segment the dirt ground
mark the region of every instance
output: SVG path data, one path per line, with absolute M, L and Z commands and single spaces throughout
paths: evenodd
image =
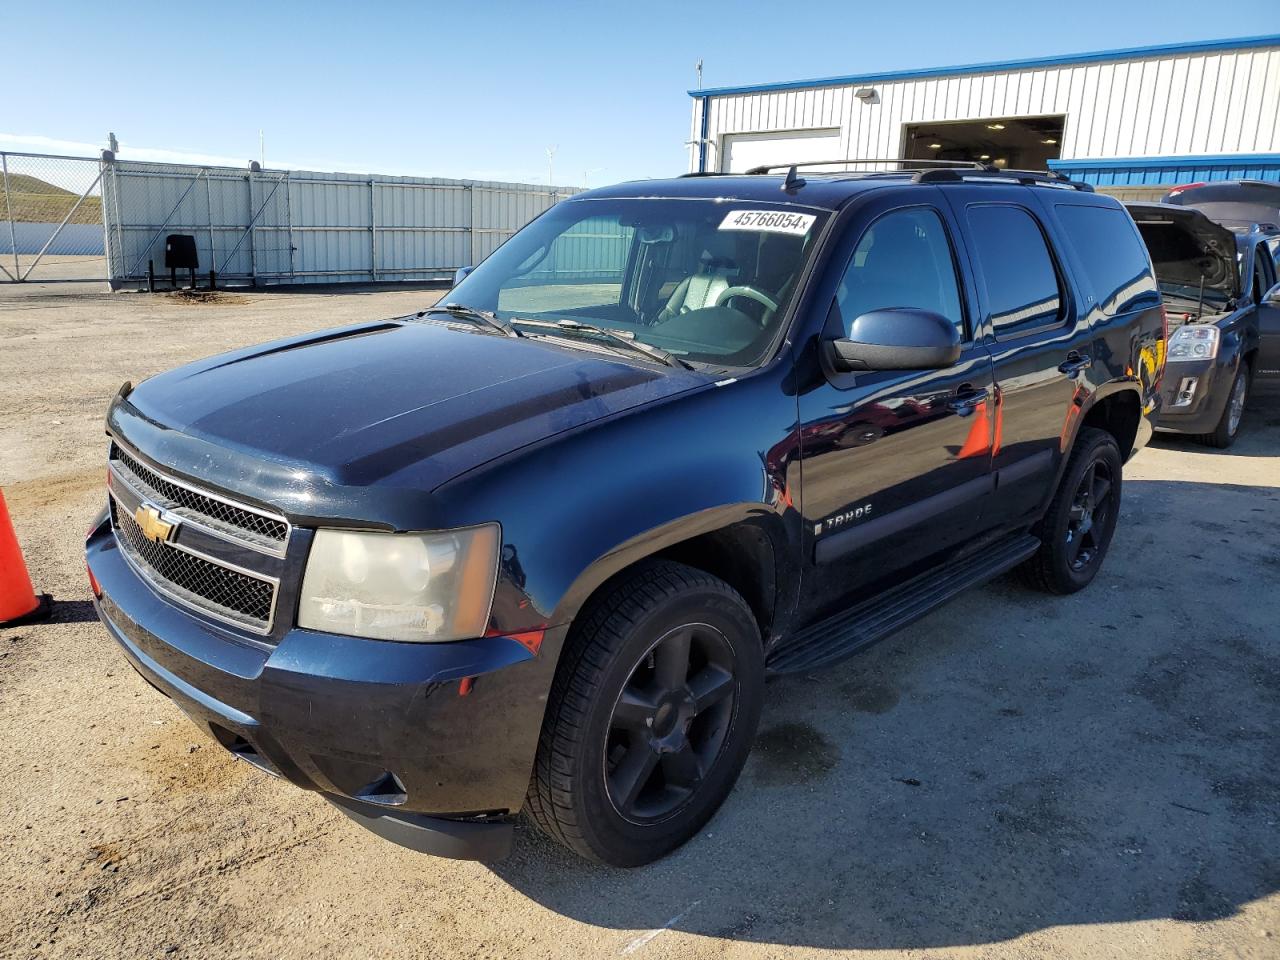
M 876 957 L 1280 958 L 1280 399 L 1250 407 L 1243 441 L 1226 453 L 1161 439 L 1127 467 L 1122 520 L 1105 570 L 1089 590 L 1068 599 L 1038 596 L 1005 579 L 972 593 L 837 670 L 771 684 L 760 738 L 737 790 L 703 835 L 656 866 L 628 872 L 588 867 L 521 825 L 513 857 L 495 866 L 431 859 L 366 834 L 319 799 L 234 761 L 132 672 L 93 617 L 81 556 L 81 534 L 104 497 L 103 409 L 118 384 L 218 350 L 337 323 L 407 312 L 436 296 L 422 291 L 252 293 L 194 305 L 161 296 L 97 294 L 81 285 L 73 292 L 0 290 L 0 479 L 36 584 L 58 600 L 52 623 L 0 630 L 0 955 L 19 957 L 792 957 L 876 951 Z

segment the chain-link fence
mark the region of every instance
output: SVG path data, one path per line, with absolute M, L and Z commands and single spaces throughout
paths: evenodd
M 104 165 L 97 159 L 0 152 L 0 282 L 32 281 L 103 280 L 107 278 L 102 189 Z

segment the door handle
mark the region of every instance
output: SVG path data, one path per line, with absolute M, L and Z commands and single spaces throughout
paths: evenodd
M 1082 372 L 1091 367 L 1092 361 L 1090 356 L 1081 354 L 1075 351 L 1071 351 L 1063 363 L 1059 365 L 1058 370 L 1062 373 L 1071 378 L 1078 376 Z
M 962 387 L 957 393 L 946 402 L 947 407 L 953 412 L 963 417 L 972 414 L 976 409 L 984 404 L 989 395 L 986 389 L 975 389 Z

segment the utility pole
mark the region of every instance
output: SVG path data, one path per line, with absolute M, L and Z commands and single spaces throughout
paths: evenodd
M 697 76 L 697 89 L 701 91 L 703 83 L 703 60 L 700 58 L 696 63 L 695 68 Z
M 260 166 L 265 168 L 265 143 L 263 130 L 260 128 L 259 132 L 260 150 Z
M 548 161 L 548 184 L 550 188 L 554 186 L 553 166 L 554 156 L 558 148 L 557 144 L 546 147 L 546 153 Z

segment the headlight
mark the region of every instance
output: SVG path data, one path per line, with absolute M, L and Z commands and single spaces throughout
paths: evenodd
M 440 533 L 396 534 L 330 529 L 316 530 L 303 581 L 298 621 L 300 627 L 377 639 L 417 642 L 440 642 L 481 636 L 487 626 L 497 573 L 501 529 L 494 523 L 478 527 Z
M 1216 326 L 1187 324 L 1178 328 L 1170 338 L 1167 358 L 1169 362 L 1178 361 L 1210 360 L 1217 356 L 1220 338 L 1220 331 Z

